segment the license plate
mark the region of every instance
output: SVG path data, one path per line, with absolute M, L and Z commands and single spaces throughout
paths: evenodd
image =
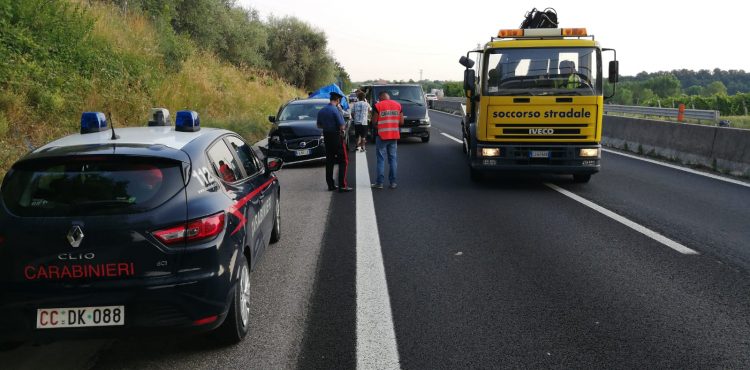
M 529 153 L 530 158 L 549 158 L 550 154 L 550 152 L 548 151 L 530 151 L 530 155 Z
M 37 329 L 70 328 L 81 327 L 114 326 L 120 326 L 124 325 L 125 319 L 124 306 L 101 306 L 98 307 L 49 308 L 37 310 L 36 325 Z
M 401 128 L 400 131 L 402 133 L 409 133 L 411 132 L 411 128 Z
M 296 150 L 295 153 L 296 156 L 303 156 L 310 155 L 311 151 L 310 149 L 306 149 L 302 150 Z

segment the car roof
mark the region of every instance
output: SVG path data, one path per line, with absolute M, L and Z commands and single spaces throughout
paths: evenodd
M 116 141 L 111 140 L 112 134 L 112 130 L 107 130 L 84 134 L 75 134 L 67 136 L 51 142 L 33 151 L 32 153 L 39 153 L 54 148 L 98 144 L 121 144 L 125 145 L 129 144 L 142 145 L 161 145 L 178 150 L 182 150 L 186 145 L 197 138 L 205 135 L 216 134 L 220 131 L 228 131 L 220 129 L 202 127 L 199 131 L 193 132 L 186 132 L 176 131 L 173 126 L 153 126 L 151 127 L 131 127 L 115 128 L 115 132 L 119 137 Z
M 327 104 L 330 102 L 330 99 L 320 98 L 316 98 L 312 99 L 299 99 L 290 101 L 288 104 L 318 104 L 322 103 Z

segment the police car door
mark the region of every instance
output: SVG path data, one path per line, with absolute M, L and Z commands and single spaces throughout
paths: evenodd
M 231 200 L 227 215 L 227 231 L 238 244 L 250 247 L 251 255 L 251 264 L 255 263 L 258 248 L 254 246 L 250 230 L 260 206 L 253 198 L 257 198 L 254 194 L 255 188 L 254 184 L 246 173 L 228 144 L 226 136 L 212 144 L 207 153 L 212 166 L 222 183 L 222 191 Z
M 255 248 L 260 252 L 265 249 L 269 241 L 273 224 L 273 212 L 275 204 L 274 189 L 274 176 L 266 176 L 265 170 L 256 158 L 250 146 L 237 136 L 230 136 L 226 138 L 229 146 L 239 161 L 252 182 L 255 194 L 252 200 L 257 208 L 257 212 L 254 216 L 248 232 L 253 237 L 253 243 L 251 246 Z

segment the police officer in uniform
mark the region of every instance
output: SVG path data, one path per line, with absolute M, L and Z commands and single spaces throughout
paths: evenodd
M 347 179 L 348 157 L 344 140 L 346 125 L 343 117 L 338 107 L 343 96 L 335 92 L 330 92 L 330 103 L 320 110 L 317 117 L 317 126 L 323 130 L 324 141 L 326 152 L 326 181 L 329 191 L 333 191 L 337 189 L 333 177 L 333 166 L 338 163 L 338 192 L 348 192 L 353 189 L 347 185 Z

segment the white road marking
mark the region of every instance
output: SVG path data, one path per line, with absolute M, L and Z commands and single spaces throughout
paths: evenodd
M 606 216 L 638 232 L 683 254 L 694 255 L 700 254 L 698 252 L 683 245 L 660 234 L 613 212 L 577 195 L 569 191 L 550 183 L 544 183 L 549 187 L 558 192 Z
M 357 369 L 400 369 L 400 363 L 387 284 L 382 257 L 381 247 L 370 181 L 366 153 L 356 152 L 356 159 L 356 307 Z
M 699 171 L 689 168 L 667 163 L 647 158 L 645 158 L 621 152 L 603 148 L 602 150 L 606 152 L 622 156 L 647 162 L 671 168 L 694 174 L 703 176 L 718 180 L 727 182 L 746 187 L 750 187 L 750 183 L 747 183 L 742 181 L 729 178 L 708 173 Z
M 456 117 L 462 117 L 461 115 L 455 114 L 450 113 L 437 110 L 433 109 L 430 109 L 430 112 L 435 112 L 451 116 Z
M 463 144 L 463 141 L 450 135 L 446 133 L 443 132 L 440 134 L 460 144 Z

